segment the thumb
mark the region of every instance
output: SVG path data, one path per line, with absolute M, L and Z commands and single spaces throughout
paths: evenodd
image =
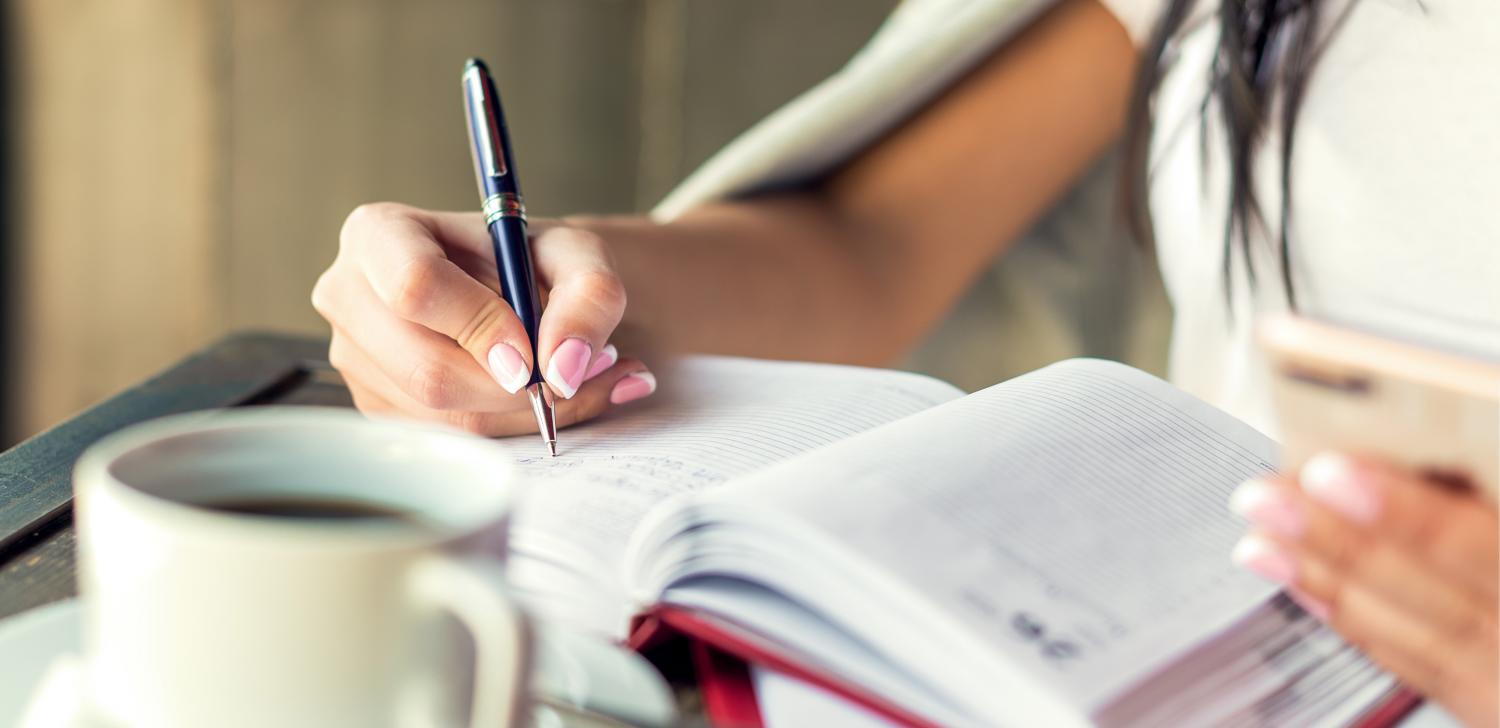
M 531 344 L 518 318 L 505 300 L 445 257 L 434 253 L 415 256 L 395 266 L 368 266 L 367 276 L 378 297 L 399 317 L 448 337 L 469 353 L 507 392 L 516 393 L 528 383 L 532 369 Z

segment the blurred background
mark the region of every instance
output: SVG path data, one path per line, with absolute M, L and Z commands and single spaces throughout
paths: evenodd
M 230 331 L 252 328 L 327 334 L 307 300 L 315 278 L 332 259 L 342 218 L 358 203 L 390 199 L 433 208 L 470 209 L 476 204 L 461 117 L 458 77 L 465 57 L 479 54 L 497 71 L 525 175 L 528 207 L 536 214 L 644 211 L 729 139 L 841 66 L 878 26 L 896 0 L 20 0 L 0 0 L 0 290 L 0 447 L 30 435 L 134 383 Z M 1079 247 L 1075 241 L 1118 235 L 1107 159 L 994 275 L 983 280 L 945 328 L 905 364 L 975 388 L 1062 356 L 1091 352 L 1159 369 L 1167 316 L 1148 258 L 1129 245 Z

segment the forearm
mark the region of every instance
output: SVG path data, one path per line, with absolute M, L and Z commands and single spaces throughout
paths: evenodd
M 646 338 L 651 348 L 797 359 L 886 364 L 911 343 L 882 329 L 893 301 L 881 294 L 871 254 L 871 240 L 859 239 L 819 194 L 809 192 L 704 206 L 666 225 L 635 217 L 573 218 L 567 222 L 599 232 L 606 240 L 630 297 L 621 336 Z
M 892 134 L 829 176 L 816 191 L 706 206 L 664 226 L 641 219 L 593 219 L 574 222 L 603 233 L 629 293 L 626 328 L 647 331 L 654 345 L 675 349 L 886 365 L 914 345 L 986 268 L 1113 142 L 1121 130 L 1136 52 L 1116 19 L 1094 0 L 1065 0 Z

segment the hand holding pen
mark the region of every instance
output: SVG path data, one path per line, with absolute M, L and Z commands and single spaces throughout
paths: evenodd
M 319 279 L 312 296 L 315 309 L 331 324 L 330 362 L 341 373 L 361 411 L 444 423 L 489 436 L 535 433 L 539 429 L 526 394 L 516 395 L 539 370 L 553 395 L 556 426 L 563 427 L 593 418 L 615 405 L 645 397 L 654 391 L 655 379 L 640 361 L 619 356 L 608 342 L 624 312 L 624 293 L 601 238 L 588 230 L 535 220 L 531 226 L 534 273 L 547 303 L 532 338 L 506 300 L 500 296 L 492 240 L 480 213 L 433 212 L 390 202 L 363 205 L 350 214 L 341 233 L 338 256 Z

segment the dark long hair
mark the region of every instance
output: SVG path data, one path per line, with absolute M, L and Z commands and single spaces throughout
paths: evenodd
M 1320 0 L 1218 0 L 1219 43 L 1213 58 L 1208 90 L 1200 108 L 1200 129 L 1205 129 L 1211 113 L 1221 114 L 1228 142 L 1229 204 L 1223 239 L 1223 272 L 1226 301 L 1232 301 L 1232 261 L 1236 252 L 1244 259 L 1249 284 L 1254 287 L 1257 274 L 1250 248 L 1258 232 L 1275 241 L 1280 278 L 1289 304 L 1296 308 L 1296 296 L 1290 260 L 1291 162 L 1295 138 L 1295 122 L 1303 100 L 1309 75 L 1320 51 Z M 1129 222 L 1140 241 L 1150 244 L 1152 227 L 1147 199 L 1149 192 L 1149 152 L 1155 92 L 1176 55 L 1175 49 L 1196 0 L 1171 0 L 1143 51 L 1130 106 L 1123 153 L 1124 169 L 1123 201 Z M 1254 188 L 1253 164 L 1273 114 L 1279 112 L 1282 135 L 1279 153 L 1281 198 L 1279 231 L 1269 231 Z M 1332 23 L 1338 25 L 1353 5 L 1351 1 Z

